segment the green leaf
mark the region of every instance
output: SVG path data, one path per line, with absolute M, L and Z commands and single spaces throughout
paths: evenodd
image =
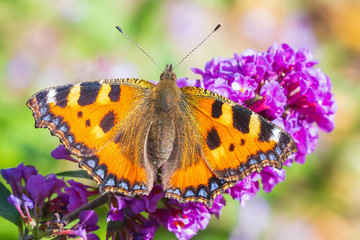
M 21 217 L 19 213 L 14 206 L 10 204 L 7 200 L 11 193 L 10 192 L 5 186 L 4 184 L 0 182 L 0 216 L 15 224 L 20 229 L 22 228 L 22 224 Z
M 58 176 L 71 177 L 83 178 L 87 179 L 91 179 L 91 178 L 87 172 L 83 170 L 77 170 L 73 171 L 66 171 L 55 174 Z

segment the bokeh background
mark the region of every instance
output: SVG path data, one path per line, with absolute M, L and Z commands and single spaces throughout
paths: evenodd
M 50 86 L 107 78 L 137 77 L 149 80 L 158 80 L 160 70 L 113 27 L 118 24 L 162 66 L 168 63 L 176 63 L 207 35 L 220 21 L 224 26 L 176 70 L 178 77 L 198 78 L 191 71 L 191 67 L 204 67 L 205 63 L 213 57 L 230 57 L 249 48 L 258 51 L 265 51 L 274 42 L 287 43 L 294 47 L 308 47 L 320 62 L 318 66 L 330 77 L 338 106 L 335 122 L 335 130 L 329 134 L 321 134 L 317 149 L 303 165 L 297 164 L 287 170 L 286 181 L 280 184 L 268 195 L 262 191 L 243 208 L 239 207 L 239 203 L 228 198 L 228 205 L 224 209 L 220 219 L 212 219 L 207 229 L 199 232 L 193 239 L 243 239 L 247 240 L 264 239 L 308 239 L 313 240 L 360 239 L 360 35 L 360 0 L 317 0 L 313 1 L 249 0 L 150 1 L 140 0 L 127 1 L 73 0 L 1 0 L 0 5 L 0 168 L 14 167 L 21 163 L 35 165 L 42 175 L 67 170 L 77 169 L 77 165 L 52 159 L 49 152 L 59 145 L 57 137 L 51 137 L 48 130 L 35 130 L 31 111 L 24 105 L 28 98 L 37 91 Z M 16 226 L 0 218 L 0 239 L 17 239 Z M 175 239 L 173 234 L 160 229 L 154 239 Z M 105 209 L 100 218 L 100 224 L 106 225 Z M 104 238 L 106 228 L 102 228 L 97 233 Z

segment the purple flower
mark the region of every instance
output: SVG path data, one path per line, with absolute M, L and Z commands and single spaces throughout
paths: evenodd
M 71 229 L 60 230 L 54 233 L 54 235 L 59 236 L 66 236 L 74 238 L 77 237 L 81 237 L 81 239 L 88 240 L 98 240 L 99 238 L 98 236 L 93 233 L 89 233 L 96 230 L 100 228 L 97 224 L 98 220 L 98 216 L 97 215 L 94 211 L 90 210 L 84 210 L 86 211 L 82 211 L 79 215 L 79 222 L 74 225 Z
M 262 98 L 263 96 L 264 101 L 263 105 L 265 105 L 267 109 L 256 110 L 253 108 L 251 109 L 257 112 L 265 111 L 265 115 L 270 117 L 273 118 L 277 118 L 281 117 L 282 113 L 284 112 L 284 108 L 286 105 L 287 98 L 285 94 L 284 93 L 284 89 L 282 89 L 280 84 L 276 81 L 269 81 L 271 82 L 266 82 L 262 87 L 259 93 Z
M 69 160 L 73 162 L 78 162 L 75 158 L 74 159 L 66 149 L 64 145 L 59 145 L 58 147 L 51 152 L 51 156 L 56 159 L 64 159 Z
M 96 225 L 98 218 L 95 212 L 91 211 L 84 211 L 79 214 L 79 221 L 75 226 L 70 229 L 64 229 L 64 221 L 61 226 L 56 222 L 47 220 L 55 215 L 62 215 L 74 210 L 80 206 L 88 202 L 88 197 L 98 193 L 98 190 L 94 191 L 87 191 L 89 187 L 69 179 L 69 186 L 62 180 L 57 178 L 55 174 L 50 174 L 46 176 L 38 174 L 34 167 L 21 164 L 16 168 L 8 169 L 3 169 L 1 172 L 7 182 L 13 186 L 13 191 L 21 193 L 21 197 L 11 194 L 8 199 L 9 203 L 15 206 L 26 224 L 32 226 L 31 230 L 37 227 L 37 231 L 41 230 L 46 232 L 40 234 L 51 234 L 51 230 L 45 230 L 50 227 L 55 235 L 70 236 L 79 236 L 85 239 L 99 239 L 96 235 L 90 232 L 97 230 L 99 227 Z M 61 219 L 56 220 L 60 221 Z
M 119 197 L 121 196 L 114 195 L 114 198 L 112 198 L 110 209 L 108 212 L 107 221 L 107 222 L 112 221 L 120 221 L 124 219 L 124 213 L 123 209 L 126 205 L 126 201 L 125 201 L 124 197 Z
M 108 218 L 107 239 L 152 239 L 159 226 L 158 222 L 150 214 L 148 218 L 146 218 L 142 215 L 138 213 L 133 212 L 133 209 L 138 210 L 136 207 L 134 209 L 133 205 L 139 204 L 139 201 L 126 200 L 122 199 L 123 197 L 114 196 L 116 199 L 116 203 L 111 205 L 111 209 L 108 213 Z
M 31 219 L 31 218 L 30 214 L 29 209 L 33 209 L 34 208 L 34 204 L 33 201 L 24 194 L 22 196 L 23 205 L 28 218 Z
M 56 201 L 56 198 L 51 197 L 56 193 L 58 197 L 62 195 L 62 190 L 65 186 L 65 183 L 61 180 L 57 178 L 53 173 L 45 177 L 37 173 L 36 169 L 32 166 L 25 166 L 21 163 L 18 167 L 14 168 L 6 169 L 2 169 L 1 172 L 3 176 L 12 187 L 13 194 L 18 198 L 22 197 L 24 204 L 24 208 L 27 214 L 30 219 L 30 214 L 28 211 L 29 208 L 34 209 L 36 217 L 40 217 L 42 213 L 42 207 L 46 199 L 50 202 Z M 52 208 L 52 204 L 48 204 L 47 207 Z
M 136 239 L 152 239 L 159 226 L 159 220 L 156 214 L 158 201 L 163 198 L 163 191 L 159 185 L 155 185 L 149 195 L 138 198 L 128 198 L 115 195 L 111 197 L 111 204 L 107 219 L 108 225 L 107 234 L 107 238 L 117 239 L 116 236 L 120 236 L 120 239 L 125 239 L 130 237 Z M 146 218 L 140 213 L 147 212 L 148 214 L 148 218 Z M 120 221 L 123 224 L 119 224 Z
M 300 113 L 302 118 L 306 119 L 307 122 L 311 123 L 315 122 L 321 130 L 328 132 L 332 131 L 334 127 L 334 115 L 337 108 L 331 92 L 331 84 L 329 78 L 318 69 L 311 69 L 311 71 L 303 72 L 295 72 L 288 75 L 283 79 L 282 85 L 289 94 L 288 101 L 288 105 L 293 109 Z
M 226 202 L 223 196 L 222 195 L 218 195 L 215 199 L 213 205 L 209 210 L 210 213 L 213 214 L 219 219 L 221 212 L 222 208 L 225 206 Z
M 143 198 L 145 207 L 146 209 L 149 213 L 153 213 L 156 210 L 158 201 L 162 198 L 164 197 L 163 191 L 161 186 L 159 185 L 154 185 L 152 190 L 148 196 L 144 196 Z
M 32 201 L 25 195 L 23 193 L 22 200 L 18 198 L 12 194 L 11 193 L 7 200 L 11 204 L 16 208 L 20 215 L 23 219 L 25 223 L 32 225 L 33 227 L 36 225 L 36 221 L 30 216 L 29 209 L 33 209 L 34 206 Z M 22 210 L 25 209 L 25 211 L 26 215 L 26 217 Z M 22 208 L 21 206 L 23 206 L 23 209 Z
M 88 202 L 88 197 L 98 193 L 97 191 L 93 191 L 93 192 L 87 190 L 89 187 L 81 183 L 77 182 L 73 180 L 68 180 L 70 181 L 67 181 L 70 186 L 71 187 L 66 186 L 64 191 L 68 194 L 69 198 L 69 202 L 66 208 L 70 211 L 72 211 L 85 204 Z
M 46 198 L 48 193 L 47 191 L 46 182 L 46 178 L 43 176 L 39 174 L 38 175 L 34 175 L 30 177 L 28 183 L 27 181 L 26 187 L 28 190 L 32 199 L 33 199 L 36 206 L 43 203 Z
M 166 228 L 167 224 L 168 226 L 168 221 L 172 214 L 178 213 L 180 211 L 179 209 L 173 210 L 170 204 L 169 203 L 171 200 L 167 203 L 166 207 L 162 208 L 157 208 L 155 212 L 150 215 L 152 219 L 156 219 L 154 220 L 158 222 L 158 223 L 162 225 Z
M 170 232 L 174 232 L 175 236 L 179 239 L 190 239 L 195 235 L 196 235 L 199 229 L 198 225 L 195 224 L 195 216 L 191 214 L 189 216 L 187 215 L 171 217 L 169 222 L 167 228 Z
M 175 236 L 179 239 L 189 239 L 196 235 L 198 231 L 206 228 L 213 213 L 218 218 L 225 203 L 224 197 L 220 195 L 215 198 L 213 206 L 210 208 L 201 203 L 191 203 L 181 204 L 176 201 L 171 199 L 167 203 L 167 209 L 157 210 L 154 215 L 162 225 L 166 228 L 171 232 L 174 232 Z
M 318 140 L 318 135 L 319 129 L 315 126 L 304 119 L 299 119 L 301 114 L 297 112 L 293 111 L 284 119 L 279 119 L 275 123 L 284 128 L 284 130 L 288 132 L 293 138 L 298 147 L 298 151 L 295 156 L 296 156 L 296 162 L 301 163 L 301 164 L 305 163 L 306 156 L 313 152 L 316 148 Z M 290 167 L 292 163 L 292 159 L 288 159 L 284 164 Z
M 18 198 L 12 194 L 11 193 L 7 200 L 8 202 L 14 206 L 22 217 L 23 219 L 27 219 L 26 218 L 21 208 L 22 200 Z
M 199 80 L 192 80 L 185 78 L 178 78 L 176 82 L 177 82 L 178 87 L 192 86 L 197 87 L 202 87 L 202 82 Z
M 18 197 L 20 197 L 22 192 L 23 192 L 22 181 L 26 184 L 28 180 L 32 175 L 36 175 L 38 173 L 37 172 L 34 166 L 26 166 L 22 163 L 15 168 L 3 169 L 1 170 L 1 174 L 3 177 L 7 182 L 11 186 L 13 194 Z
M 275 185 L 285 180 L 285 170 L 283 169 L 280 170 L 275 168 L 272 168 L 268 166 L 266 166 L 261 172 L 261 178 L 263 186 L 264 191 L 269 193 L 270 192 L 271 192 Z
M 131 225 L 129 229 L 131 231 L 128 231 L 130 236 L 134 239 L 141 239 L 148 240 L 153 239 L 154 236 L 159 226 L 159 224 L 150 217 L 146 218 L 140 214 L 139 213 L 136 217 L 136 221 L 134 222 L 130 222 Z
M 238 184 L 232 187 L 225 191 L 228 193 L 235 199 L 239 201 L 241 206 L 245 206 L 245 202 L 255 196 L 259 190 L 259 180 L 261 177 L 260 173 L 256 172 L 253 173 L 253 174 L 247 177 L 241 181 L 237 183 Z
M 34 205 L 39 207 L 38 210 L 41 210 L 42 206 L 47 198 L 49 201 L 54 194 L 60 195 L 62 191 L 62 189 L 66 186 L 65 182 L 57 178 L 55 174 L 51 174 L 46 177 L 43 176 L 39 174 L 35 175 L 32 175 L 29 179 L 26 185 L 26 190 L 30 193 L 31 197 L 34 202 Z
M 79 215 L 79 221 L 74 227 L 75 229 L 79 227 L 83 227 L 88 232 L 94 231 L 100 228 L 99 227 L 97 224 L 98 220 L 98 216 L 97 215 L 94 211 L 90 210 L 84 210 L 86 211 L 82 211 Z
M 132 198 L 130 205 L 132 212 L 132 213 L 137 214 L 141 213 L 141 212 L 145 211 L 146 207 L 145 206 L 145 202 L 143 198 L 134 198 L 133 200 Z
M 172 215 L 168 218 L 166 227 L 170 232 L 174 232 L 175 236 L 179 239 L 191 239 L 200 229 L 202 230 L 206 228 L 208 224 L 212 214 L 211 210 L 203 204 L 199 203 L 195 203 L 179 204 L 174 202 L 178 209 L 175 214 Z M 217 209 L 213 208 L 214 212 L 219 212 L 221 207 L 220 201 L 218 204 Z

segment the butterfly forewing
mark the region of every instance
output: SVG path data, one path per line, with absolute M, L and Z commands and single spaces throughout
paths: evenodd
M 149 122 L 143 121 L 140 128 L 135 114 L 146 114 L 146 98 L 154 85 L 149 82 L 137 79 L 114 79 L 94 82 L 87 82 L 79 84 L 72 84 L 43 90 L 31 97 L 27 103 L 28 107 L 32 110 L 37 127 L 44 127 L 49 128 L 52 134 L 58 136 L 69 152 L 78 156 L 81 166 L 90 173 L 99 184 L 103 191 L 117 191 L 129 196 L 148 193 L 151 189 L 153 182 L 153 171 L 150 165 L 144 162 L 142 149 L 134 149 L 135 145 L 140 145 L 141 138 L 145 137 Z M 133 135 L 139 138 L 128 138 Z M 130 142 L 125 145 L 126 141 Z

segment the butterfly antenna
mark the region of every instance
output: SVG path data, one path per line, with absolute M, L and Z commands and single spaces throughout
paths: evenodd
M 132 43 L 146 55 L 162 72 L 163 70 L 155 60 L 143 49 L 134 41 L 118 26 L 116 26 L 116 29 L 119 31 Z
M 187 57 L 191 54 L 201 45 L 215 32 L 223 25 L 220 22 L 213 30 L 213 31 L 208 34 L 200 43 L 185 56 L 182 60 L 177 63 L 173 69 L 174 69 L 180 65 Z

